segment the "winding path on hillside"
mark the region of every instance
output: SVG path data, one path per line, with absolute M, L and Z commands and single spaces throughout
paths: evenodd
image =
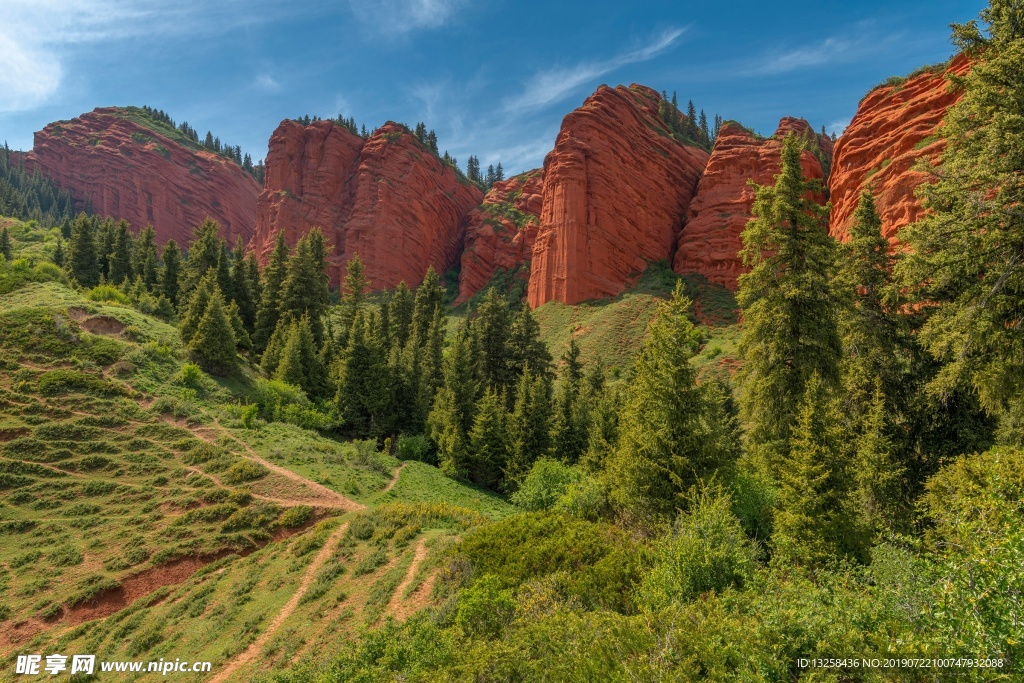
M 395 471 L 391 479 L 381 492 L 382 493 L 386 493 L 392 489 L 397 483 L 399 479 L 401 472 L 406 466 L 407 462 L 402 462 L 399 466 Z
M 217 675 L 210 679 L 208 683 L 222 683 L 231 679 L 231 677 L 239 668 L 248 664 L 263 650 L 273 636 L 297 608 L 302 598 L 313 583 L 317 573 L 329 559 L 348 527 L 347 521 L 332 532 L 306 570 L 295 592 L 255 641 L 230 661 L 226 665 Z
M 293 501 L 293 504 L 311 504 L 323 507 L 329 507 L 349 511 L 364 510 L 366 506 L 350 499 L 335 491 L 321 484 L 301 476 L 293 471 L 275 464 L 261 457 L 247 444 L 221 425 L 215 416 L 212 420 L 216 430 L 230 438 L 244 448 L 249 458 L 273 472 L 305 487 L 315 494 L 317 498 L 316 502 L 306 501 Z M 202 431 L 210 431 L 209 427 L 190 428 L 198 436 L 213 444 L 213 440 L 202 435 Z

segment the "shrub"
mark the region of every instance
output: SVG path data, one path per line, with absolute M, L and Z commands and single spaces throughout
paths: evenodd
M 129 299 L 125 294 L 115 287 L 111 285 L 98 285 L 90 290 L 86 296 L 88 300 L 96 302 L 110 302 L 127 305 L 129 304 Z
M 288 509 L 282 514 L 279 520 L 279 524 L 283 527 L 288 528 L 297 528 L 302 526 L 308 522 L 312 516 L 313 509 L 310 506 L 300 505 Z
M 741 586 L 752 577 L 756 564 L 757 550 L 749 544 L 739 520 L 731 513 L 729 496 L 719 495 L 715 497 L 703 496 L 693 509 L 678 519 L 672 532 L 656 546 L 654 566 L 645 577 L 637 592 L 637 602 L 650 609 L 655 610 L 692 599 L 707 591 L 721 591 L 730 586 Z
M 204 389 L 207 383 L 205 374 L 197 364 L 193 363 L 185 363 L 180 370 L 174 379 L 175 382 L 195 389 Z
M 41 394 L 49 396 L 72 391 L 104 396 L 119 395 L 124 395 L 128 393 L 125 388 L 113 382 L 95 376 L 72 370 L 55 370 L 44 373 L 39 379 L 39 390 Z
M 511 589 L 503 588 L 502 582 L 492 575 L 485 575 L 468 588 L 463 590 L 459 595 L 455 622 L 467 635 L 492 638 L 498 635 L 514 614 L 515 604 Z
M 243 459 L 231 466 L 223 476 L 223 480 L 227 483 L 234 485 L 256 480 L 266 476 L 269 471 L 263 466 L 251 460 Z
M 579 480 L 570 484 L 554 506 L 555 511 L 564 512 L 578 518 L 592 521 L 596 521 L 609 515 L 611 511 L 606 487 L 595 477 L 585 476 Z
M 84 558 L 81 552 L 72 546 L 65 545 L 58 548 L 48 554 L 49 561 L 56 567 L 62 567 L 73 566 L 81 563 Z
M 430 441 L 425 435 L 419 434 L 417 435 L 401 435 L 398 439 L 396 449 L 396 456 L 401 460 L 414 460 L 428 463 L 429 464 L 436 464 L 436 456 L 433 452 L 432 446 Z
M 541 458 L 535 463 L 519 488 L 511 497 L 513 503 L 529 511 L 536 511 L 550 509 L 566 492 L 570 485 L 577 483 L 582 476 L 579 470 L 549 458 Z

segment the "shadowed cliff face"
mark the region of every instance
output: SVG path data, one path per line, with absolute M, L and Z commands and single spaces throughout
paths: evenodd
M 735 290 L 738 276 L 745 271 L 738 254 L 742 247 L 741 235 L 751 217 L 750 210 L 755 198 L 755 190 L 748 181 L 763 185 L 771 185 L 780 170 L 782 140 L 791 132 L 807 141 L 808 149 L 801 154 L 801 162 L 805 178 L 824 179 L 821 161 L 809 150 L 816 144 L 828 159 L 833 144 L 830 137 L 815 134 L 807 121 L 788 117 L 782 119 L 774 135 L 767 139 L 759 138 L 735 123 L 727 123 L 722 127 L 688 213 L 686 223 L 680 237 L 673 265 L 677 273 L 699 273 L 712 282 Z M 824 195 L 817 200 L 824 203 Z
M 830 233 L 840 239 L 846 239 L 848 226 L 863 190 L 870 190 L 874 195 L 882 223 L 883 234 L 892 241 L 900 228 L 917 220 L 922 212 L 921 200 L 914 195 L 917 188 L 928 179 L 928 174 L 919 168 L 936 162 L 945 144 L 936 134 L 947 109 L 960 99 L 961 93 L 951 90 L 947 73 L 964 74 L 971 68 L 968 60 L 961 56 L 953 60 L 945 71 L 921 73 L 900 85 L 876 88 L 864 98 L 850 124 L 836 144 L 834 162 L 829 187 L 833 206 L 830 223 Z
M 467 300 L 484 287 L 499 270 L 507 272 L 518 271 L 519 276 L 528 277 L 528 272 L 519 269 L 530 262 L 539 224 L 539 217 L 542 209 L 543 173 L 539 168 L 497 183 L 486 194 L 481 205 L 470 214 L 466 230 L 465 245 L 461 260 L 460 287 L 457 304 Z
M 635 86 L 610 88 L 603 86 L 581 106 L 565 117 L 553 150 L 545 159 L 543 195 L 540 225 L 534 246 L 529 284 L 529 302 L 532 308 L 552 300 L 573 304 L 589 299 L 616 296 L 652 261 L 671 259 L 680 228 L 708 158 L 704 150 L 678 142 L 669 135 L 658 114 L 659 95 L 648 87 Z
M 70 189 L 81 209 L 89 205 L 94 213 L 128 221 L 136 231 L 151 223 L 161 244 L 172 238 L 184 246 L 191 238 L 194 230 L 207 216 L 217 220 L 223 237 L 233 245 L 238 238 L 248 241 L 254 230 L 256 201 L 260 188 L 256 180 L 232 161 L 210 151 L 192 149 L 167 136 L 127 118 L 123 110 L 112 108 L 99 108 L 74 119 L 52 123 L 36 134 L 33 149 L 22 157 L 28 170 L 45 172 L 60 187 Z
M 327 120 L 306 125 L 284 120 L 272 136 L 267 157 L 265 189 L 258 199 L 254 248 L 261 261 L 268 259 L 278 233 L 283 233 L 290 247 L 313 226 L 321 227 L 330 246 L 328 271 L 332 285 L 337 287 L 344 277 L 345 263 L 357 253 L 365 265 L 365 273 L 373 290 L 393 288 L 401 281 L 415 287 L 430 265 L 441 274 L 453 267 L 460 258 L 467 215 L 482 201 L 482 193 L 450 169 L 401 125 L 388 122 L 366 140 Z

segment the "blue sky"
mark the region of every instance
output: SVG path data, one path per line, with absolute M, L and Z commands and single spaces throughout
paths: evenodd
M 412 124 L 422 120 L 437 131 L 440 144 L 461 161 L 475 153 L 484 165 L 501 160 L 510 173 L 537 167 L 553 143 L 562 118 L 600 84 L 641 83 L 678 93 L 679 99 L 770 135 L 782 115 L 796 115 L 840 133 L 867 89 L 884 79 L 951 56 L 948 23 L 973 19 L 984 5 L 983 0 L 846 0 L 682 2 L 383 0 L 0 0 L 0 137 L 17 150 L 31 147 L 32 133 L 51 121 L 69 118 L 99 106 L 145 104 L 166 110 L 177 121 L 187 120 L 203 135 L 207 129 L 259 159 L 265 155 L 268 138 L 281 119 L 301 115 L 350 116 L 372 128 L 390 119 Z

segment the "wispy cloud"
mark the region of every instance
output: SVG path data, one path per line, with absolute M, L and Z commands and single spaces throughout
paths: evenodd
M 222 32 L 258 21 L 270 21 L 273 13 L 268 11 L 272 0 L 222 0 L 214 4 L 201 0 L 178 0 L 171 4 L 164 0 L 3 0 L 3 21 L 0 26 L 0 111 L 6 112 L 31 110 L 46 103 L 59 91 L 71 55 L 77 46 L 108 41 L 158 36 L 203 35 Z
M 851 121 L 851 117 L 847 117 L 832 122 L 826 125 L 827 132 L 836 134 L 837 135 L 841 135 L 849 125 Z
M 468 3 L 468 0 L 349 0 L 350 7 L 357 19 L 378 33 L 391 34 L 403 34 L 420 29 L 433 29 L 446 25 L 456 15 L 456 11 Z
M 805 69 L 852 62 L 878 53 L 880 49 L 899 40 L 901 36 L 896 34 L 882 35 L 865 33 L 851 37 L 841 37 L 833 36 L 809 45 L 784 49 L 764 55 L 748 65 L 744 72 L 748 75 L 778 75 Z
M 259 90 L 271 94 L 280 92 L 282 89 L 280 82 L 269 73 L 265 72 L 257 75 L 254 81 L 254 87 Z
M 563 99 L 583 86 L 592 83 L 599 78 L 629 64 L 647 61 L 656 57 L 674 46 L 687 29 L 683 27 L 666 30 L 650 38 L 643 46 L 626 51 L 605 60 L 589 62 L 537 72 L 525 85 L 523 92 L 519 96 L 505 100 L 506 111 L 520 112 L 538 109 Z

